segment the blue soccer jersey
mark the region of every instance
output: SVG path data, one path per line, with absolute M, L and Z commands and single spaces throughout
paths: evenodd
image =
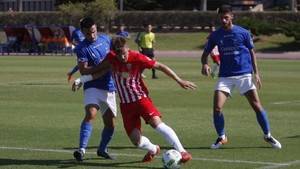
M 78 45 L 76 50 L 78 63 L 79 62 L 87 62 L 89 66 L 93 67 L 99 64 L 105 59 L 107 54 L 109 53 L 111 45 L 111 39 L 108 35 L 102 34 L 97 37 L 97 38 L 95 42 L 91 42 L 86 39 Z M 104 90 L 112 91 L 116 91 L 113 80 L 111 76 L 111 72 L 108 72 L 103 76 L 99 78 L 85 83 L 84 86 L 84 90 L 90 88 L 96 88 Z
M 206 53 L 210 53 L 217 44 L 219 50 L 220 56 L 220 64 L 219 77 L 224 77 L 235 76 L 252 73 L 253 68 L 252 65 L 250 50 L 254 48 L 253 42 L 249 31 L 237 25 L 233 25 L 232 30 L 225 30 L 222 28 L 220 28 L 211 34 L 204 50 Z
M 129 33 L 126 31 L 120 31 L 116 33 L 116 35 L 126 38 L 130 37 L 129 36 Z
M 76 41 L 74 42 L 78 44 L 81 42 L 85 39 L 85 36 L 84 35 L 79 28 L 76 28 L 72 33 L 71 37 L 72 41 Z

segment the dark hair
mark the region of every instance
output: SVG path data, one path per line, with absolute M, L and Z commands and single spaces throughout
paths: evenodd
M 120 48 L 124 47 L 124 46 L 126 43 L 126 39 L 124 37 L 118 36 L 112 39 L 112 50 L 116 51 L 114 52 L 119 52 L 120 50 Z
M 81 29 L 86 28 L 91 28 L 94 24 L 95 26 L 95 24 L 94 20 L 90 17 L 86 17 L 80 20 L 80 25 Z
M 218 14 L 232 13 L 232 7 L 229 5 L 222 5 L 218 10 Z

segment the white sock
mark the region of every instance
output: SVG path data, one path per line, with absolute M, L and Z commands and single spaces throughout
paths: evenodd
M 138 146 L 139 148 L 149 151 L 153 152 L 153 154 L 156 154 L 157 149 L 156 145 L 152 144 L 148 138 L 144 136 L 141 136 L 140 143 Z
M 159 133 L 163 135 L 163 136 L 176 150 L 180 152 L 184 152 L 186 151 L 183 147 L 179 139 L 173 129 L 165 124 L 166 123 L 160 123 L 156 128 L 156 129 Z
M 81 150 L 85 155 L 86 151 L 85 148 L 81 148 L 78 150 Z

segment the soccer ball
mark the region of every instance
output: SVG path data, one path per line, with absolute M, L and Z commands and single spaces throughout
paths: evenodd
M 179 169 L 180 167 L 180 161 L 182 157 L 180 153 L 180 152 L 176 151 L 178 150 L 170 149 L 172 150 L 169 150 L 163 153 L 162 161 L 165 168 L 166 169 Z

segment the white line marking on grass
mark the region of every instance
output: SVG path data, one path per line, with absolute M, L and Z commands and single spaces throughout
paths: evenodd
M 293 161 L 285 163 L 281 165 L 274 165 L 266 166 L 258 168 L 259 169 L 275 169 L 283 167 L 287 167 L 287 166 L 300 164 L 300 160 L 295 160 L 297 161 Z
M 295 163 L 279 163 L 269 162 L 255 161 L 237 160 L 220 159 L 216 159 L 204 158 L 193 157 L 193 160 L 200 161 L 209 161 L 225 163 L 239 163 L 252 164 L 269 165 L 266 167 L 273 166 L 271 167 L 277 166 L 275 167 L 282 166 L 287 166 Z M 30 148 L 12 147 L 10 147 L 0 146 L 0 149 L 9 150 L 13 150 L 32 151 L 47 152 L 66 153 L 73 153 L 73 150 L 52 149 L 46 149 Z M 114 153 L 112 154 L 117 156 L 134 157 L 141 157 L 144 155 L 142 154 L 134 154 Z M 88 154 L 97 154 L 94 152 L 85 152 Z M 300 161 L 296 161 L 297 163 L 300 162 Z M 157 156 L 160 158 L 161 158 L 161 156 Z
M 276 105 L 280 105 L 289 104 L 300 103 L 300 100 L 292 100 L 288 101 L 281 101 L 270 103 Z

